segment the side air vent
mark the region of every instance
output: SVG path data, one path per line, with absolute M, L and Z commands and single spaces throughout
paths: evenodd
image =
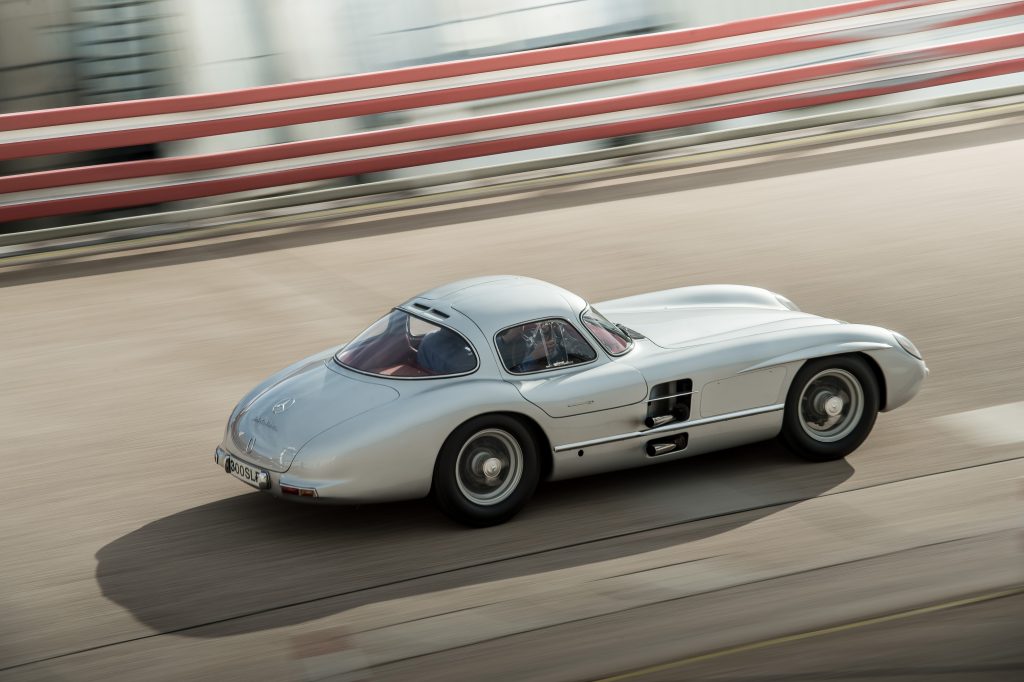
M 691 400 L 693 393 L 691 379 L 681 379 L 655 385 L 651 390 L 648 399 L 648 407 L 645 422 L 648 428 L 655 428 L 675 422 L 682 422 L 689 419 L 691 410 Z
M 448 319 L 450 315 L 435 308 L 432 308 L 427 305 L 417 302 L 412 303 L 412 307 L 418 310 L 441 319 Z
M 679 452 L 685 450 L 688 440 L 688 434 L 682 433 L 649 441 L 646 445 L 646 452 L 648 457 L 657 457 Z

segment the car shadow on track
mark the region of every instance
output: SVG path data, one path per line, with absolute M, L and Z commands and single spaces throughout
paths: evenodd
M 218 637 L 301 623 L 367 604 L 494 580 L 529 575 L 660 549 L 720 534 L 829 491 L 852 476 L 853 468 L 845 461 L 817 464 L 802 463 L 775 443 L 769 442 L 659 465 L 542 486 L 525 511 L 504 526 L 473 530 L 452 524 L 426 501 L 353 507 L 318 507 L 287 503 L 253 492 L 197 507 L 154 521 L 108 544 L 98 552 L 97 580 L 104 595 L 154 630 L 198 637 Z

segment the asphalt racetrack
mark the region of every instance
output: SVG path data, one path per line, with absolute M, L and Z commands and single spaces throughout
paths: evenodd
M 0 463 L 0 680 L 210 679 L 535 680 L 628 679 L 818 680 L 1024 679 L 1021 516 L 1024 480 L 1024 124 L 1019 117 L 703 167 L 579 183 L 287 230 L 26 267 L 0 268 Z M 870 439 L 846 461 L 808 465 L 770 442 L 638 470 L 543 486 L 523 514 L 504 526 L 472 531 L 452 524 L 426 501 L 345 508 L 299 507 L 251 491 L 212 464 L 230 408 L 260 378 L 306 355 L 351 338 L 395 303 L 442 282 L 488 273 L 518 273 L 553 281 L 593 301 L 692 284 L 728 282 L 769 287 L 816 314 L 894 328 L 915 340 L 932 370 L 924 390 L 910 405 L 880 416 Z

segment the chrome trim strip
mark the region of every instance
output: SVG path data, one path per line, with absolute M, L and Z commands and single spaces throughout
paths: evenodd
M 772 405 L 683 422 L 672 424 L 642 431 L 620 434 L 574 443 L 556 446 L 554 452 L 561 452 L 638 438 L 656 437 L 662 435 L 675 433 L 699 426 L 783 410 L 785 406 L 783 403 Z
M 682 397 L 694 395 L 698 393 L 698 391 L 691 391 L 666 396 L 662 396 L 651 398 L 650 396 L 647 400 L 647 402 L 651 402 L 673 398 L 678 397 Z

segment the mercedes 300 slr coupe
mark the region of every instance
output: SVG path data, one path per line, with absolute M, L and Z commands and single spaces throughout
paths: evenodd
M 397 306 L 349 343 L 302 360 L 263 381 L 241 400 L 230 415 L 223 441 L 215 452 L 215 462 L 238 479 L 278 497 L 316 503 L 365 503 L 432 496 L 443 511 L 460 522 L 481 526 L 505 522 L 523 507 L 539 482 L 657 463 L 777 437 L 796 454 L 813 462 L 843 458 L 866 440 L 878 413 L 900 407 L 918 392 L 928 371 L 918 349 L 904 336 L 880 327 L 850 324 L 805 313 L 785 297 L 759 288 L 730 285 L 692 286 L 592 304 L 564 289 L 532 278 L 497 276 L 463 280 L 427 291 Z

